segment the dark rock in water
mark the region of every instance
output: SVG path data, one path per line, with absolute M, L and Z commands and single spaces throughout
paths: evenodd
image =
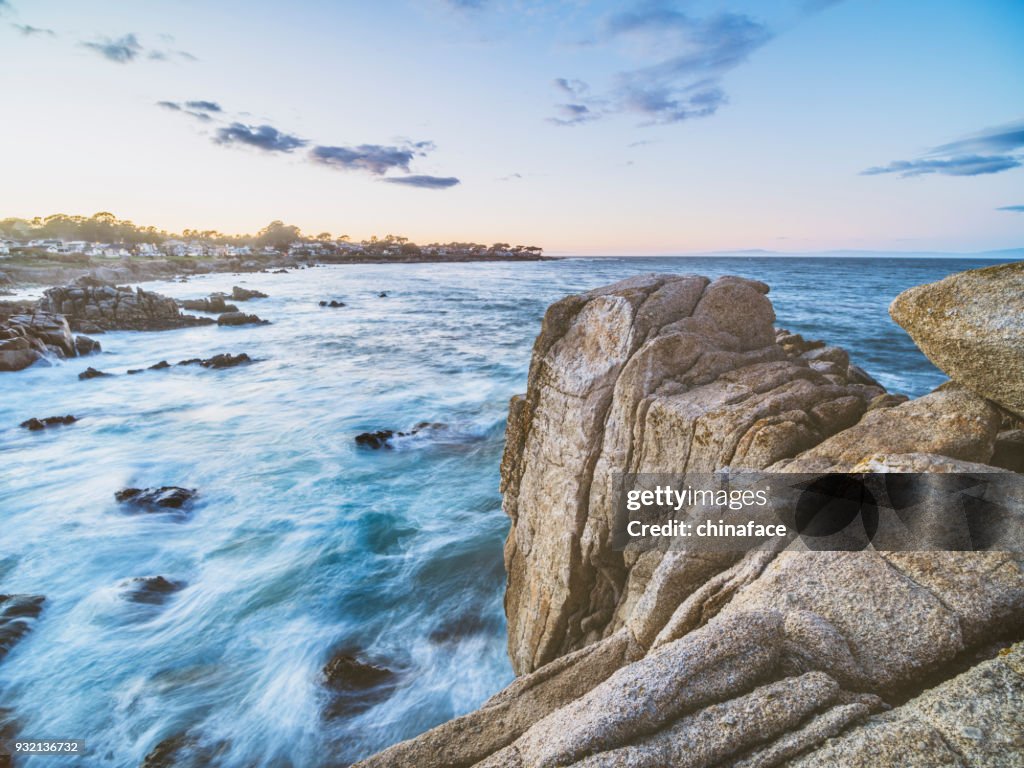
M 273 274 L 288 274 L 288 270 L 286 269 L 280 269 L 273 271 Z
M 127 375 L 134 375 L 145 372 L 144 371 L 144 369 L 128 369 L 126 372 Z
M 124 598 L 132 602 L 148 604 L 162 604 L 172 594 L 182 589 L 186 586 L 185 582 L 167 579 L 162 576 L 155 576 L 151 577 L 139 577 L 128 580 L 121 585 L 125 590 L 123 594 Z
M 32 418 L 21 423 L 20 426 L 31 431 L 37 431 L 45 429 L 49 427 L 72 424 L 78 420 L 76 416 L 70 415 L 65 416 L 47 417 L 42 419 Z
M 389 449 L 393 447 L 390 442 L 393 438 L 413 436 L 427 429 L 443 429 L 447 425 L 437 422 L 424 422 L 417 423 L 409 432 L 400 432 L 393 430 L 381 430 L 359 434 L 354 438 L 357 444 L 374 449 L 387 448 Z
M 230 749 L 230 742 L 221 740 L 211 743 L 206 743 L 190 732 L 183 731 L 164 738 L 153 747 L 144 759 L 141 768 L 204 768 L 220 765 Z
M 346 306 L 346 304 L 342 302 L 335 300 L 327 301 L 323 300 L 319 302 L 319 306 L 323 307 L 338 308 Z
M 40 614 L 46 598 L 38 595 L 12 595 L 0 594 L 0 660 L 4 657 L 19 640 L 29 632 L 34 622 Z
M 165 360 L 157 363 L 149 367 L 149 370 L 162 370 L 170 367 L 170 364 Z
M 141 489 L 137 488 L 126 488 L 115 493 L 115 498 L 119 503 L 132 505 L 145 511 L 158 512 L 167 509 L 187 509 L 198 495 L 197 490 L 171 486 L 167 487 Z
M 390 447 L 389 440 L 397 434 L 392 430 L 379 430 L 374 432 L 368 432 L 360 434 L 355 437 L 355 442 L 359 445 L 365 446 L 374 449 L 379 449 L 383 447 Z M 396 433 L 400 436 L 405 433 Z
M 396 673 L 384 667 L 362 661 L 351 653 L 344 651 L 333 656 L 323 670 L 323 683 L 332 694 L 332 699 L 325 712 L 326 716 L 330 718 L 355 715 L 366 710 L 389 697 L 394 691 L 398 682 Z
M 252 324 L 269 324 L 269 321 L 264 320 L 253 314 L 247 314 L 240 312 L 230 312 L 221 315 L 217 320 L 218 325 L 223 326 L 238 326 Z
M 220 369 L 233 367 L 252 362 L 252 359 L 245 353 L 241 353 L 237 355 L 233 355 L 226 353 L 222 353 L 207 359 L 196 358 L 182 361 L 177 365 L 190 365 L 197 364 L 207 368 Z
M 394 672 L 386 668 L 361 661 L 353 655 L 347 652 L 341 652 L 333 657 L 324 668 L 324 680 L 327 687 L 337 690 L 362 690 L 376 686 L 394 677 Z
M 104 283 L 92 284 L 97 281 L 80 281 L 75 285 L 47 289 L 37 306 L 37 312 L 65 315 L 72 331 L 94 333 L 110 330 L 133 330 L 142 331 L 163 330 L 209 324 L 213 322 L 211 318 L 201 318 L 182 314 L 177 303 L 174 299 L 152 292 Z
M 385 291 L 381 291 L 378 295 L 378 297 L 383 298 L 384 298 L 388 297 L 388 293 Z
M 108 377 L 113 375 L 111 374 L 100 371 L 92 367 L 88 367 L 84 372 L 79 373 L 78 378 L 81 380 L 87 380 L 102 377 Z
M 75 345 L 78 356 L 83 356 L 100 352 L 102 348 L 100 343 L 84 335 L 80 335 L 75 338 Z
M 268 295 L 257 290 L 246 289 L 239 286 L 234 286 L 232 289 L 231 298 L 236 301 L 247 301 L 252 299 L 267 298 Z

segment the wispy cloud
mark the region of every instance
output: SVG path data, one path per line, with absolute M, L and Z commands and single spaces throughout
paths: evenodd
M 185 101 L 185 107 L 198 111 L 212 113 L 219 113 L 223 111 L 220 103 L 205 100 Z
M 147 49 L 141 44 L 134 33 L 129 33 L 117 38 L 104 37 L 91 41 L 81 41 L 82 46 L 113 62 L 123 64 L 137 61 L 144 57 L 155 61 L 166 61 L 176 58 L 192 61 L 197 61 L 196 57 L 187 51 L 179 50 Z
M 377 175 L 382 175 L 393 169 L 409 172 L 409 165 L 416 155 L 426 155 L 424 148 L 417 148 L 414 144 L 403 147 L 364 144 L 353 147 L 317 145 L 310 150 L 310 158 L 314 162 L 344 171 L 362 170 Z
M 218 115 L 223 112 L 222 108 L 218 103 L 210 101 L 201 100 L 197 101 L 176 102 L 172 101 L 158 101 L 156 106 L 172 111 L 183 113 L 203 122 L 211 122 L 213 119 L 213 115 Z
M 8 0 L 0 0 L 0 16 L 7 12 L 13 10 L 13 7 Z
M 898 174 L 902 177 L 911 177 L 932 174 L 959 176 L 976 176 L 1003 172 L 1024 165 L 1024 120 L 986 129 L 970 136 L 935 147 L 916 159 L 893 161 L 883 166 L 874 166 L 862 171 L 862 175 Z
M 1024 213 L 1024 205 L 1011 205 L 997 208 L 997 210 L 1011 212 Z
M 646 123 L 673 123 L 714 114 L 728 100 L 720 82 L 724 75 L 748 60 L 751 54 L 772 39 L 773 35 L 766 25 L 746 14 L 729 12 L 718 12 L 705 17 L 695 17 L 669 0 L 648 0 L 604 18 L 600 37 L 605 43 L 631 45 L 643 52 L 660 51 L 663 55 L 645 66 L 620 72 L 606 95 L 594 98 L 583 81 L 560 78 L 555 81 L 556 88 L 574 98 L 570 102 L 557 104 L 558 114 L 550 120 L 558 125 L 577 125 L 609 114 L 626 112 L 640 115 Z
M 440 177 L 425 175 L 408 175 L 410 176 L 392 177 L 381 180 L 387 183 L 426 189 L 444 189 L 452 187 L 459 184 L 460 180 L 455 177 Z
M 269 125 L 250 126 L 238 122 L 234 122 L 229 125 L 218 128 L 213 141 L 222 145 L 241 145 L 253 147 L 268 152 L 289 153 L 296 149 L 307 145 L 309 141 L 290 134 L 284 133 Z
M 57 35 L 53 29 L 35 27 L 31 25 L 12 23 L 11 26 L 21 32 L 21 34 L 27 37 L 42 35 L 53 37 Z
M 106 38 L 96 41 L 88 41 L 82 42 L 83 46 L 96 52 L 108 60 L 118 63 L 126 63 L 136 60 L 142 51 L 142 47 L 134 34 L 128 34 L 116 39 Z

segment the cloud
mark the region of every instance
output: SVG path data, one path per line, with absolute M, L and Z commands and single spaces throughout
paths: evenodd
M 105 38 L 101 41 L 83 42 L 83 46 L 95 51 L 100 55 L 109 60 L 118 63 L 127 63 L 135 60 L 143 50 L 134 34 L 127 34 L 117 39 Z
M 447 5 L 454 9 L 462 11 L 472 11 L 482 9 L 486 3 L 486 0 L 444 0 Z
M 293 135 L 284 133 L 269 125 L 249 126 L 238 122 L 234 122 L 218 129 L 214 139 L 215 143 L 223 145 L 235 145 L 239 144 L 254 147 L 263 151 L 288 153 L 306 145 L 308 141 Z
M 12 23 L 12 27 L 20 31 L 22 35 L 27 37 L 39 35 L 46 35 L 52 37 L 57 36 L 53 29 L 35 27 L 27 24 L 20 24 Z M 0 9 L 4 6 L 0 3 Z
M 911 177 L 930 174 L 938 174 L 956 176 L 974 176 L 996 173 L 1022 166 L 1022 162 L 1012 156 L 989 156 L 965 155 L 944 159 L 923 159 L 908 161 L 894 161 L 884 166 L 876 166 L 864 170 L 861 175 L 875 175 L 895 173 L 903 177 Z
M 418 155 L 423 156 L 434 146 L 427 141 L 401 147 L 366 144 L 350 147 L 317 145 L 310 152 L 310 158 L 313 162 L 344 171 L 359 170 L 366 171 L 376 175 L 382 175 L 393 169 L 409 172 L 409 163 Z
M 218 113 L 223 111 L 221 105 L 215 102 L 203 100 L 198 100 L 185 102 L 185 106 L 190 109 L 203 112 Z
M 172 111 L 184 113 L 203 122 L 211 122 L 213 119 L 212 114 L 220 114 L 223 110 L 217 102 L 199 100 L 201 101 L 187 101 L 183 103 L 170 101 L 161 101 L 157 102 L 157 106 Z
M 459 184 L 460 180 L 455 177 L 440 177 L 425 175 L 412 175 L 408 176 L 387 178 L 381 180 L 387 183 L 426 189 L 444 189 L 452 187 Z
M 862 171 L 862 175 L 899 174 L 902 178 L 931 174 L 958 176 L 973 176 L 997 173 L 1024 166 L 1024 120 L 1012 123 L 986 129 L 967 137 L 933 148 L 917 159 L 892 161 L 888 165 L 871 167 Z
M 1011 212 L 1024 213 L 1024 205 L 1013 205 L 1009 206 L 1005 206 L 997 208 L 996 210 L 1003 211 Z
M 167 50 L 151 49 L 147 51 L 139 41 L 135 34 L 129 33 L 117 39 L 106 37 L 93 41 L 81 41 L 82 46 L 94 51 L 110 61 L 123 64 L 135 61 L 145 54 L 146 58 L 157 61 L 167 61 L 175 57 L 191 61 L 198 61 L 196 57 L 187 51 L 179 50 Z
M 651 51 L 663 52 L 662 56 L 646 66 L 620 72 L 606 96 L 592 98 L 585 82 L 563 78 L 555 80 L 556 88 L 574 97 L 570 103 L 556 105 L 560 113 L 550 121 L 562 125 L 574 125 L 614 113 L 640 114 L 646 124 L 669 123 L 713 115 L 728 100 L 720 82 L 724 75 L 748 60 L 751 54 L 774 37 L 766 25 L 743 13 L 719 12 L 705 17 L 692 16 L 675 3 L 664 0 L 647 0 L 604 19 L 602 38 L 606 43 L 631 45 L 645 56 Z
M 13 10 L 13 6 L 6 0 L 0 0 L 0 16 L 6 12 Z
M 556 109 L 559 113 L 554 117 L 549 118 L 549 122 L 557 125 L 568 126 L 577 125 L 595 120 L 601 117 L 600 113 L 593 111 L 586 104 L 572 103 L 556 104 Z

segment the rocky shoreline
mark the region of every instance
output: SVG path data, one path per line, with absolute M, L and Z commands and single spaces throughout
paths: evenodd
M 1024 263 L 963 273 L 900 295 L 890 312 L 953 381 L 914 401 L 887 393 L 839 349 L 776 330 L 767 285 L 741 278 L 647 275 L 562 300 L 549 307 L 535 346 L 526 394 L 511 401 L 502 471 L 503 505 L 513 524 L 505 546 L 509 654 L 519 678 L 476 710 L 361 762 L 360 767 L 544 768 L 558 766 L 851 766 L 897 765 L 1022 766 L 1024 758 L 1024 557 L 1017 551 L 935 552 L 800 552 L 701 553 L 670 550 L 616 552 L 612 546 L 613 476 L 621 472 L 707 473 L 726 466 L 781 472 L 1008 472 L 1020 467 L 1020 388 L 1024 358 Z M 1024 516 L 1024 497 L 1009 500 L 1018 538 Z
M 25 265 L 7 262 L 0 265 L 0 288 L 65 284 L 86 277 L 109 283 L 125 283 L 172 279 L 212 273 L 252 273 L 300 269 L 331 264 L 401 264 L 424 263 L 464 263 L 510 261 L 517 262 L 558 260 L 560 257 L 524 255 L 515 257 L 501 255 L 423 254 L 382 257 L 369 255 L 354 255 L 333 259 L 281 255 L 272 257 L 193 259 L 132 259 L 110 265 L 93 263 L 86 266 L 64 265 Z

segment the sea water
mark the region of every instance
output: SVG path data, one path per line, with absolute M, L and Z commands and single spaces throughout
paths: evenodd
M 586 259 L 544 262 L 325 266 L 278 274 L 210 275 L 144 287 L 179 298 L 198 298 L 238 284 L 270 295 L 238 306 L 271 321 L 271 325 L 102 334 L 103 354 L 0 375 L 0 592 L 46 595 L 45 609 L 33 629 L 0 664 L 0 720 L 15 721 L 21 738 L 85 740 L 88 758 L 38 757 L 25 766 L 138 766 L 157 743 L 179 734 L 207 746 L 219 767 L 344 765 L 478 706 L 514 677 L 505 654 L 502 544 L 509 525 L 501 510 L 498 471 L 508 399 L 525 388 L 531 348 L 546 307 L 560 297 L 645 272 L 742 274 L 771 284 L 779 326 L 836 344 L 892 391 L 919 397 L 945 380 L 887 315 L 887 304 L 903 289 L 984 263 L 949 259 L 774 258 Z M 363 710 L 332 717 L 321 669 L 339 651 L 394 671 L 391 695 Z M 188 517 L 127 514 L 113 499 L 118 488 L 167 485 L 198 489 L 199 499 Z M 127 601 L 123 582 L 155 574 L 187 584 L 160 606 Z M 225 371 L 182 366 L 128 376 L 126 370 L 220 353 L 248 353 L 255 363 Z M 408 431 L 419 422 L 443 423 L 377 451 L 355 445 L 356 434 L 379 429 Z M 35 433 L 17 427 L 25 418 L 75 414 L 80 422 Z M 83 381 L 76 376 L 89 365 L 117 376 Z M 323 309 L 317 302 L 335 299 L 347 306 Z

